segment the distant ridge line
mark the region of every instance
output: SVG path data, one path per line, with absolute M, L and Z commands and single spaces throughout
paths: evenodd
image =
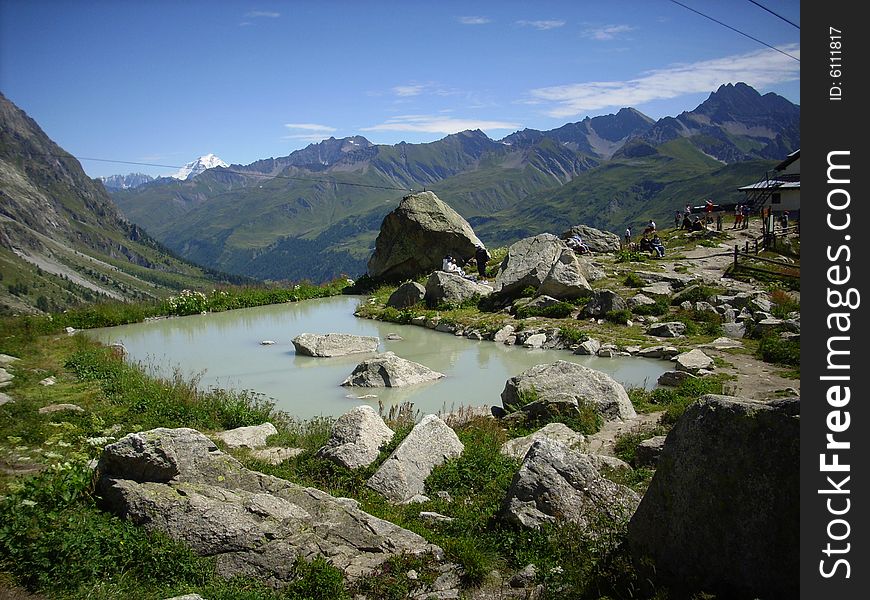
M 379 185 L 337 181 L 337 180 L 319 178 L 303 177 L 284 175 L 268 175 L 260 173 L 243 172 L 230 169 L 226 167 L 216 167 L 221 169 L 225 172 L 238 175 L 252 177 L 258 176 L 270 179 L 286 179 L 304 181 L 308 181 L 340 185 L 397 191 L 414 192 L 414 188 L 406 188 L 391 186 L 379 186 Z M 36 155 L 60 158 L 67 158 L 72 157 L 79 161 L 86 160 L 91 161 L 153 167 L 181 169 L 182 166 L 119 160 L 100 158 L 75 156 L 70 154 L 65 155 L 46 153 Z

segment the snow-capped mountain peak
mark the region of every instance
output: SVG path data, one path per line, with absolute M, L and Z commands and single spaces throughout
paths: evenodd
M 208 169 L 219 167 L 226 167 L 230 166 L 214 154 L 211 153 L 200 157 L 194 161 L 188 163 L 176 172 L 170 175 L 170 177 L 181 180 L 186 180 L 195 177 Z

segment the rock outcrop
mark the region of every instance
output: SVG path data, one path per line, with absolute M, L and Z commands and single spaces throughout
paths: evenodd
M 372 407 L 367 405 L 361 405 L 352 409 L 338 418 L 333 426 L 328 440 L 325 445 L 318 450 L 317 456 L 328 459 L 340 465 L 350 469 L 355 469 L 368 466 L 378 458 L 381 446 L 389 442 L 392 438 L 394 433 Z
M 405 196 L 396 208 L 384 218 L 375 245 L 375 250 L 368 263 L 368 274 L 373 278 L 386 281 L 398 281 L 409 279 L 440 269 L 443 257 L 448 254 L 464 261 L 474 256 L 476 245 L 483 245 L 467 221 L 432 192 L 422 192 Z
M 385 352 L 358 364 L 351 374 L 342 382 L 341 386 L 356 387 L 404 387 L 438 379 L 444 377 L 443 373 L 437 372 L 421 364 L 400 357 L 391 352 Z
M 511 411 L 520 409 L 532 416 L 538 411 L 556 410 L 556 414 L 567 414 L 578 411 L 581 404 L 587 403 L 592 405 L 605 420 L 628 419 L 636 417 L 636 413 L 623 386 L 606 374 L 569 361 L 558 361 L 551 364 L 543 364 L 537 365 L 512 378 L 508 379 L 501 394 L 502 404 L 506 410 Z M 531 403 L 523 405 L 524 400 L 533 399 Z M 549 410 L 548 405 L 557 405 Z
M 528 287 L 538 290 L 567 246 L 558 238 L 551 234 L 545 233 L 533 237 L 525 238 L 511 245 L 499 268 L 494 285 L 495 293 L 503 297 L 515 297 Z
M 633 490 L 602 477 L 588 456 L 572 450 L 560 442 L 545 439 L 536 441 L 528 451 L 508 490 L 502 509 L 503 517 L 510 522 L 526 527 L 535 528 L 558 521 L 576 523 L 591 536 L 604 535 L 607 529 L 615 529 L 629 518 L 641 499 Z
M 573 448 L 582 444 L 585 438 L 582 434 L 574 431 L 562 423 L 550 423 L 529 435 L 511 439 L 505 442 L 501 447 L 500 452 L 505 455 L 517 459 L 522 460 L 528 451 L 535 442 L 541 440 L 548 440 L 560 442 L 569 448 Z
M 794 398 L 763 402 L 734 397 L 707 395 L 687 409 L 667 436 L 654 478 L 629 525 L 629 541 L 634 555 L 640 560 L 651 559 L 658 576 L 674 585 L 735 598 L 798 598 L 800 566 L 800 512 L 799 461 L 800 399 Z
M 187 543 L 198 554 L 215 558 L 217 572 L 224 577 L 243 576 L 255 577 L 275 587 L 282 587 L 295 579 L 293 565 L 298 557 L 309 560 L 321 556 L 340 569 L 352 580 L 369 574 L 386 560 L 401 553 L 442 555 L 441 550 L 418 535 L 359 510 L 355 502 L 247 469 L 232 457 L 222 452 L 205 436 L 196 430 L 160 428 L 128 435 L 105 448 L 98 466 L 98 489 L 106 509 L 137 524 L 161 531 L 173 538 Z
M 232 448 L 245 447 L 251 449 L 261 448 L 267 445 L 267 437 L 279 433 L 272 423 L 267 422 L 260 425 L 242 427 L 215 433 L 214 437 L 224 442 L 228 447 Z
M 342 356 L 350 354 L 376 352 L 380 341 L 378 337 L 337 333 L 319 334 L 303 333 L 294 338 L 292 342 L 298 354 L 316 357 L 331 357 Z
M 431 273 L 425 285 L 425 301 L 428 306 L 435 307 L 442 303 L 449 305 L 459 305 L 466 301 L 490 295 L 494 289 L 490 286 L 467 279 L 457 274 L 444 272 L 439 270 Z
M 617 252 L 622 248 L 620 244 L 621 240 L 619 236 L 613 233 L 600 230 L 581 223 L 572 227 L 560 236 L 562 240 L 567 240 L 577 234 L 589 248 L 592 252 Z
M 411 431 L 368 481 L 367 485 L 394 503 L 401 503 L 411 501 L 423 495 L 425 488 L 425 480 L 430 475 L 433 468 L 443 463 L 450 458 L 458 457 L 464 451 L 464 446 L 451 428 L 435 415 L 430 414 L 424 417 Z

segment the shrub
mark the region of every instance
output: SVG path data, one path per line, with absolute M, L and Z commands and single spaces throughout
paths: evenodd
M 638 305 L 631 309 L 631 312 L 636 315 L 653 315 L 660 316 L 668 313 L 670 309 L 670 302 L 666 296 L 656 296 L 654 304 Z
M 781 289 L 777 288 L 771 292 L 770 297 L 772 304 L 771 312 L 775 317 L 782 318 L 786 318 L 789 313 L 800 310 L 800 303 L 794 299 L 788 293 Z
M 608 311 L 605 315 L 605 319 L 611 322 L 626 325 L 630 319 L 631 315 L 631 311 L 627 309 L 622 309 L 620 310 L 614 310 Z
M 760 342 L 757 354 L 763 361 L 778 364 L 792 366 L 800 366 L 800 342 L 793 340 L 782 339 L 777 333 L 771 333 L 763 337 Z
M 569 345 L 579 344 L 588 340 L 588 335 L 575 327 L 567 326 L 563 326 L 559 328 L 560 337 Z
M 617 264 L 618 263 L 629 262 L 646 262 L 650 259 L 645 253 L 627 250 L 621 250 L 615 254 Z
M 625 285 L 634 288 L 638 288 L 643 287 L 647 285 L 645 280 L 643 280 L 640 276 L 633 272 L 627 275 L 624 281 Z

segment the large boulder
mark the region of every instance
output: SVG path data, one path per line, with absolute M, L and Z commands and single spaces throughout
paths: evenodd
M 658 576 L 668 583 L 731 598 L 797 598 L 800 575 L 800 512 L 799 461 L 800 399 L 794 398 L 763 402 L 734 397 L 707 395 L 687 409 L 667 436 L 654 477 L 629 525 L 629 543 L 639 563 L 650 559 Z
M 567 246 L 563 241 L 551 234 L 546 233 L 531 237 L 522 239 L 510 246 L 507 253 L 500 266 L 495 281 L 495 292 L 499 295 L 505 297 L 515 297 L 528 287 L 538 290 Z
M 316 357 L 329 357 L 342 356 L 350 354 L 376 352 L 379 344 L 379 338 L 371 336 L 362 336 L 338 333 L 319 334 L 303 333 L 294 338 L 292 342 L 298 354 Z
M 205 436 L 196 430 L 161 428 L 129 435 L 105 447 L 98 466 L 98 492 L 106 509 L 135 523 L 159 531 L 187 544 L 198 554 L 215 558 L 216 572 L 225 577 L 245 576 L 259 579 L 274 587 L 286 586 L 296 578 L 294 564 L 298 557 L 311 561 L 319 555 L 341 570 L 352 580 L 369 574 L 390 558 L 404 553 L 441 555 L 441 551 L 418 535 L 362 511 L 352 501 L 333 497 L 323 492 L 247 469 L 232 457 L 222 452 Z
M 367 485 L 394 503 L 408 502 L 424 494 L 426 480 L 433 468 L 462 453 L 464 446 L 453 430 L 435 415 L 430 414 L 424 417 L 411 431 L 368 481 Z
M 476 247 L 482 243 L 466 220 L 433 193 L 426 191 L 405 196 L 396 208 L 384 218 L 375 245 L 375 250 L 368 263 L 368 273 L 373 279 L 397 281 L 413 278 L 440 268 L 443 257 L 448 254 L 464 261 L 474 256 Z
M 317 456 L 328 459 L 340 465 L 350 469 L 354 469 L 368 466 L 378 458 L 381 446 L 390 441 L 395 434 L 372 407 L 367 405 L 361 405 L 352 409 L 338 418 L 332 428 L 330 436 L 325 445 L 318 450 Z
M 605 420 L 631 419 L 637 416 L 632 404 L 623 386 L 606 374 L 569 361 L 558 361 L 551 364 L 542 364 L 534 366 L 520 374 L 507 380 L 505 387 L 501 394 L 502 404 L 507 411 L 521 409 L 534 417 L 537 410 L 546 410 L 547 405 L 555 404 L 561 407 L 555 412 L 564 413 L 566 408 L 576 413 L 582 403 L 591 404 Z M 523 404 L 529 400 L 533 401 L 528 404 Z
M 457 274 L 440 271 L 433 271 L 425 284 L 425 301 L 428 306 L 434 307 L 440 304 L 457 305 L 472 299 L 488 296 L 494 290 L 490 286 L 467 279 Z
M 354 387 L 404 387 L 438 379 L 444 377 L 444 373 L 436 372 L 421 364 L 400 357 L 391 352 L 386 352 L 364 361 L 357 365 L 351 374 L 342 382 L 341 386 Z
M 509 522 L 529 528 L 538 528 L 546 524 L 560 522 L 576 523 L 587 533 L 593 536 L 605 535 L 608 529 L 615 530 L 630 517 L 640 500 L 639 496 L 631 489 L 613 482 L 601 476 L 590 457 L 573 450 L 558 441 L 542 439 L 535 442 L 526 454 L 521 467 L 512 480 L 502 507 L 502 515 Z
M 546 295 L 561 299 L 571 299 L 585 297 L 592 293 L 592 289 L 588 281 L 587 272 L 587 264 L 584 258 L 578 257 L 570 248 L 564 248 L 559 255 L 537 291 L 537 295 Z
M 567 240 L 577 234 L 589 248 L 592 252 L 618 252 L 621 248 L 621 240 L 619 236 L 613 233 L 604 231 L 582 224 L 572 227 L 560 236 L 563 240 Z
M 390 296 L 387 301 L 386 305 L 398 309 L 404 309 L 415 305 L 423 300 L 426 292 L 425 286 L 413 281 L 409 281 L 400 285 Z

